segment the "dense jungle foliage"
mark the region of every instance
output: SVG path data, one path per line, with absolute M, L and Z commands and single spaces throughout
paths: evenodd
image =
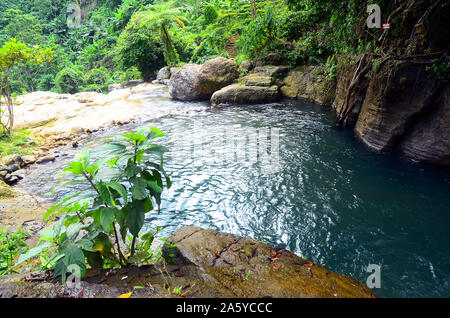
M 333 55 L 371 52 L 379 54 L 401 54 L 408 41 L 410 29 L 405 20 L 408 14 L 419 15 L 435 1 L 427 0 L 381 0 L 375 2 L 381 7 L 382 21 L 391 23 L 391 29 L 387 32 L 381 28 L 370 29 L 366 27 L 367 7 L 372 1 L 350 0 L 346 1 L 324 0 L 214 0 L 210 1 L 192 0 L 182 1 L 138 0 L 0 0 L 2 9 L 0 13 L 0 47 L 13 38 L 26 44 L 52 50 L 54 58 L 39 65 L 16 65 L 10 76 L 11 91 L 17 93 L 47 90 L 68 93 L 83 91 L 94 91 L 105 92 L 109 84 L 126 80 L 142 78 L 147 80 L 155 77 L 155 72 L 164 65 L 172 66 L 190 62 L 199 63 L 218 56 L 234 57 L 238 62 L 259 58 L 270 52 L 275 53 L 275 58 L 288 65 L 315 64 L 326 64 L 331 77 L 335 71 Z

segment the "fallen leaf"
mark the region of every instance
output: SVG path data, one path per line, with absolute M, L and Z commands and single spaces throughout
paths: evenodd
M 276 270 L 278 270 L 278 268 L 277 267 L 274 263 L 272 267 Z
M 314 264 L 310 261 L 305 261 L 305 265 L 310 266 L 312 266 Z
M 222 255 L 218 252 L 215 252 L 215 254 L 218 258 L 219 257 Z
M 129 292 L 131 293 L 126 293 L 121 295 L 115 298 L 130 298 L 133 292 Z

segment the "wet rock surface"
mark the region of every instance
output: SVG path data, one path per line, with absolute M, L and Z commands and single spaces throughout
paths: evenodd
M 323 67 L 313 66 L 301 66 L 290 71 L 283 81 L 283 85 L 281 88 L 281 92 L 285 97 L 297 99 L 308 99 L 320 104 L 329 104 L 333 102 L 335 96 L 336 84 L 335 79 L 328 79 L 323 73 Z
M 447 84 L 436 104 L 435 109 L 431 111 L 429 115 L 420 120 L 411 130 L 411 131 L 400 144 L 399 149 L 399 153 L 403 156 L 419 161 L 435 164 L 450 166 L 450 86 Z
M 73 298 L 104 297 L 116 297 L 124 293 L 132 292 L 132 297 L 174 297 L 174 294 L 169 292 L 170 288 L 180 287 L 181 293 L 175 296 L 188 297 L 236 297 L 251 298 L 274 297 L 327 297 L 331 298 L 350 297 L 376 297 L 366 286 L 351 278 L 332 272 L 305 260 L 286 250 L 275 248 L 253 240 L 230 234 L 190 226 L 182 228 L 169 238 L 170 243 L 178 244 L 175 248 L 164 247 L 166 258 L 171 259 L 172 264 L 104 270 L 88 270 L 86 277 L 78 288 L 64 289 L 60 282 L 47 273 L 39 273 L 12 275 L 0 279 L 0 297 L 68 297 Z M 136 286 L 143 287 L 136 290 Z M 162 287 L 166 282 L 166 288 Z
M 199 99 L 201 96 L 200 92 L 196 90 L 194 83 L 196 77 L 200 70 L 203 65 L 193 64 L 188 64 L 172 74 L 169 83 L 169 93 L 173 99 L 185 101 L 191 101 Z
M 232 84 L 239 76 L 239 67 L 235 61 L 233 60 L 222 57 L 218 57 L 208 61 L 203 64 L 195 78 L 194 83 L 195 90 L 199 92 L 202 98 L 209 99 L 213 93 L 228 85 Z
M 356 135 L 368 148 L 378 152 L 392 152 L 409 131 L 416 121 L 427 113 L 433 105 L 441 84 L 434 73 L 426 70 L 425 66 L 406 62 L 391 61 L 384 64 L 382 68 L 371 77 L 355 128 Z
M 238 84 L 232 84 L 214 93 L 211 99 L 211 104 L 214 106 L 218 105 L 235 104 L 251 104 L 260 103 L 273 102 L 277 100 L 279 95 L 278 90 L 278 86 L 274 85 L 269 87 L 259 86 L 249 86 Z

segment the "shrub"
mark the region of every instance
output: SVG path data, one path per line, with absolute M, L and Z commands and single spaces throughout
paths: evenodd
M 116 50 L 116 60 L 119 66 L 124 70 L 126 70 L 132 67 L 136 67 L 142 75 L 145 80 L 153 78 L 156 71 L 164 66 L 164 58 L 162 45 L 157 32 L 153 32 L 149 25 L 143 24 L 139 24 L 137 18 L 134 18 L 127 27 L 121 34 L 118 40 Z
M 86 86 L 82 88 L 84 89 L 82 90 L 86 91 L 107 92 L 108 85 L 110 84 L 111 80 L 109 72 L 105 67 L 101 67 L 99 68 L 93 69 L 89 71 L 86 75 L 85 82 Z
M 132 80 L 137 80 L 142 79 L 142 75 L 136 67 L 132 67 L 124 71 L 116 73 L 114 76 L 115 82 L 119 82 L 119 83 Z
M 91 154 L 85 149 L 64 169 L 65 173 L 72 175 L 73 179 L 64 184 L 80 183 L 89 186 L 88 190 L 71 195 L 48 210 L 44 217 L 45 221 L 50 222 L 59 216 L 60 218 L 54 227 L 46 229 L 40 232 L 41 237 L 39 245 L 20 257 L 16 264 L 17 265 L 46 251 L 55 251 L 48 261 L 54 270 L 54 277 L 61 277 L 64 285 L 68 271 L 77 277 L 83 277 L 87 268 L 87 264 L 93 268 L 103 268 L 107 262 L 122 266 L 146 263 L 153 258 L 154 254 L 150 247 L 158 230 L 141 233 L 146 213 L 160 208 L 162 189 L 171 187 L 171 182 L 163 167 L 163 159 L 164 147 L 155 144 L 153 140 L 166 136 L 155 127 L 148 131 L 140 131 L 136 133 L 122 135 L 112 140 L 95 153 L 100 159 L 91 163 Z M 126 245 L 124 250 L 120 240 Z
M 284 25 L 284 19 L 278 15 L 275 9 L 269 8 L 260 16 L 249 24 L 244 30 L 238 43 L 242 53 L 243 53 L 248 57 L 252 59 L 261 55 L 261 54 L 271 50 L 272 46 L 280 36 L 280 26 Z
M 54 74 L 45 74 L 41 76 L 37 85 L 37 90 L 42 91 L 49 91 L 55 88 L 55 78 Z
M 205 20 L 205 24 L 208 24 L 214 23 L 218 16 L 218 14 L 214 6 L 210 5 L 206 6 L 203 12 L 203 13 Z
M 84 74 L 80 71 L 74 67 L 67 67 L 58 72 L 55 78 L 55 83 L 58 93 L 65 93 L 74 94 L 80 91 L 81 88 L 84 84 Z
M 27 234 L 21 229 L 17 230 L 19 231 L 10 232 L 7 227 L 5 228 L 0 228 L 0 277 L 10 273 L 13 273 L 12 266 L 17 255 L 27 251 L 28 249 L 25 240 L 27 238 Z

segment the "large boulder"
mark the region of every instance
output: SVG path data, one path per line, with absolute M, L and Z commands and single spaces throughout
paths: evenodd
M 190 101 L 199 99 L 201 97 L 201 93 L 196 90 L 194 83 L 196 77 L 200 70 L 203 65 L 193 64 L 188 64 L 172 74 L 171 78 L 169 82 L 169 93 L 173 99 L 185 101 Z
M 254 297 L 258 298 L 267 297 L 286 297 L 290 298 L 313 297 L 370 297 L 375 296 L 367 287 L 352 278 L 329 271 L 298 256 L 287 250 L 270 246 L 252 239 L 235 235 L 197 227 L 187 226 L 177 231 L 168 241 L 176 246 L 171 252 L 173 262 L 181 268 L 196 268 L 198 277 L 195 282 L 199 289 L 197 297 Z M 185 285 L 190 281 L 181 281 L 176 285 Z M 193 273 L 192 269 L 186 272 Z
M 315 297 L 338 298 L 358 297 L 363 298 L 376 297 L 369 288 L 349 277 L 327 270 L 322 267 L 297 256 L 293 252 L 280 248 L 276 248 L 254 240 L 230 234 L 190 226 L 181 228 L 168 239 L 172 247 L 165 246 L 163 252 L 166 259 L 171 260 L 167 264 L 99 270 L 87 269 L 86 276 L 80 284 L 70 288 L 62 288 L 60 281 L 52 278 L 50 273 L 41 272 L 28 274 L 8 275 L 0 279 L 0 297 L 27 297 L 36 298 L 40 297 L 51 298 L 59 297 L 82 298 L 108 298 L 117 297 L 122 294 L 132 292 L 131 298 L 174 297 L 167 285 L 181 287 L 179 296 L 193 298 L 262 298 L 266 297 L 285 298 Z M 141 285 L 145 288 L 135 288 Z
M 219 57 L 209 60 L 204 64 L 203 64 L 195 78 L 194 83 L 195 90 L 201 94 L 203 98 L 209 98 L 215 92 L 231 84 L 238 78 L 239 74 L 239 67 L 235 61 L 233 60 L 222 57 Z
M 157 80 L 159 81 L 163 80 L 170 79 L 171 75 L 170 67 L 165 67 L 161 69 L 160 69 L 157 75 Z
M 425 116 L 412 128 L 410 133 L 401 141 L 399 148 L 399 153 L 404 156 L 413 160 L 423 162 L 441 165 L 445 165 L 450 166 L 450 85 L 447 84 L 439 98 L 436 105 L 429 115 Z
M 289 67 L 287 66 L 269 65 L 266 65 L 262 66 L 258 66 L 254 68 L 251 72 L 252 73 L 263 73 L 270 77 L 281 78 L 285 76 L 288 72 L 289 71 Z
M 385 153 L 392 152 L 406 135 L 418 119 L 428 112 L 434 103 L 440 88 L 441 82 L 433 71 L 428 71 L 424 65 L 405 61 L 392 61 L 385 62 L 378 71 L 374 68 L 355 128 L 356 135 L 371 150 Z
M 246 76 L 241 79 L 242 84 L 243 83 L 247 86 L 256 86 L 269 87 L 273 85 L 275 80 L 271 77 L 263 73 L 254 73 Z
M 281 89 L 283 96 L 296 99 L 306 99 L 311 100 L 320 104 L 330 104 L 333 100 L 335 96 L 336 84 L 335 79 L 330 79 L 323 75 L 324 71 L 323 67 L 317 66 L 301 66 L 290 71 L 283 81 L 283 85 Z
M 232 84 L 232 85 L 225 87 L 220 90 L 215 92 L 211 98 L 211 104 L 214 106 L 221 104 L 249 104 L 264 103 L 273 102 L 277 100 L 279 94 L 278 91 L 278 87 L 275 85 L 269 87 L 259 86 L 246 86 L 242 84 Z

